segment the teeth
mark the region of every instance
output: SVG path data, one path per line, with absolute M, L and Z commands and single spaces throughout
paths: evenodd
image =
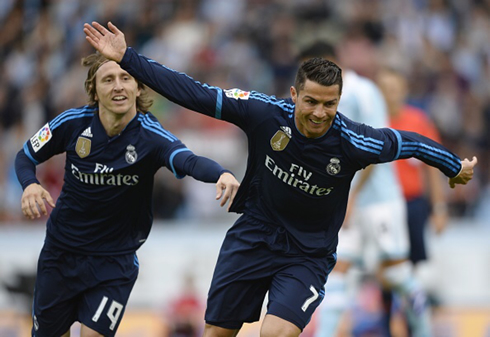
M 323 122 L 321 121 L 310 120 L 314 123 L 316 124 L 320 124 Z
M 113 99 L 117 101 L 123 100 L 126 98 L 123 96 L 117 96 L 113 98 Z

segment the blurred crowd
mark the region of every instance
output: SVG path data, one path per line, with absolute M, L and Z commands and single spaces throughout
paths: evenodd
M 20 203 L 21 191 L 13 169 L 15 154 L 29 138 L 49 120 L 68 108 L 87 104 L 87 98 L 83 86 L 87 70 L 80 65 L 81 58 L 95 51 L 86 41 L 82 29 L 85 22 L 97 21 L 105 25 L 110 20 L 125 33 L 128 44 L 140 53 L 179 71 L 185 72 L 197 80 L 221 87 L 254 90 L 281 97 L 288 96 L 298 65 L 297 55 L 300 49 L 314 40 L 322 39 L 334 43 L 342 39 L 348 50 L 341 55 L 343 64 L 368 77 L 374 78 L 379 67 L 388 65 L 404 72 L 410 84 L 410 103 L 424 110 L 438 127 L 444 144 L 463 158 L 476 155 L 479 160 L 474 181 L 464 188 L 447 189 L 449 205 L 452 217 L 484 217 L 490 196 L 490 0 L 143 0 L 1 0 L 0 5 L 0 188 L 0 221 L 21 221 Z M 234 171 L 241 180 L 247 143 L 238 128 L 187 111 L 154 94 L 154 104 L 151 110 L 161 121 L 164 127 L 176 135 L 195 153 L 213 158 Z M 217 214 L 214 197 L 214 186 L 204 186 L 189 179 L 177 180 L 167 171 L 161 169 L 155 183 L 155 217 L 163 219 L 199 217 L 213 218 Z M 58 156 L 38 167 L 38 177 L 55 198 L 62 186 L 63 156 Z

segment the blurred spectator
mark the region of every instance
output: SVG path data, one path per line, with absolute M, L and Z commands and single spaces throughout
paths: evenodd
M 168 326 L 168 337 L 197 337 L 201 335 L 202 331 L 202 323 L 204 312 L 204 305 L 200 297 L 196 288 L 194 277 L 192 274 L 188 273 L 183 276 L 182 288 L 177 296 L 172 300 L 165 316 Z

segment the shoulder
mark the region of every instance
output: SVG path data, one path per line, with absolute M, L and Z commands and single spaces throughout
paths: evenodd
M 344 114 L 339 112 L 337 112 L 337 113 L 334 120 L 334 128 L 342 130 L 343 129 L 358 129 L 362 124 L 353 120 L 349 118 Z
M 94 117 L 98 110 L 98 108 L 85 105 L 85 106 L 69 109 L 63 112 L 53 119 L 49 124 L 51 130 L 55 130 L 59 127 L 65 127 L 69 125 L 76 125 L 81 124 L 85 121 Z
M 165 129 L 155 116 L 152 113 L 148 112 L 144 114 L 139 111 L 137 117 L 141 127 L 141 131 L 147 134 L 151 138 L 156 140 L 173 142 L 178 141 L 178 138 L 169 131 Z
M 377 153 L 379 153 L 384 143 L 383 137 L 378 130 L 368 125 L 356 122 L 348 118 L 344 115 L 338 112 L 334 121 L 334 129 L 337 129 L 341 134 L 342 139 L 358 149 L 366 150 L 366 145 L 369 149 L 369 152 L 373 152 L 372 149 L 375 148 Z
M 269 108 L 273 107 L 280 111 L 287 112 L 285 113 L 290 113 L 294 112 L 294 104 L 290 98 L 278 98 L 275 96 L 262 93 L 255 91 L 251 91 L 249 95 L 250 101 L 255 103 L 267 105 Z

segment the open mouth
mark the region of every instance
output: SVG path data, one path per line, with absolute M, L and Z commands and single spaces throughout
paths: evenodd
M 325 121 L 320 121 L 322 120 L 318 121 L 310 119 L 310 123 L 311 122 L 314 124 L 319 125 L 323 123 Z
M 121 102 L 126 100 L 127 98 L 124 96 L 114 96 L 112 100 L 117 102 Z

